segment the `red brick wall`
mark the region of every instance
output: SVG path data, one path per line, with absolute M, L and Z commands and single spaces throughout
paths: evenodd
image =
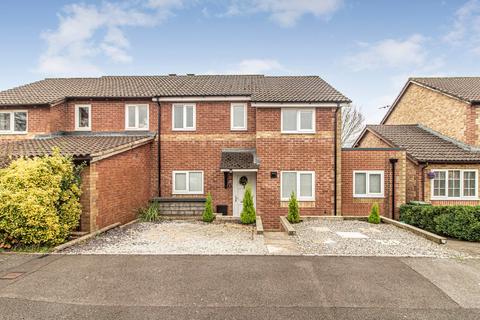
M 95 191 L 90 194 L 96 198 L 96 225 L 98 229 L 102 228 L 117 222 L 124 223 L 128 222 L 136 218 L 138 209 L 147 205 L 152 193 L 151 186 L 151 177 L 150 177 L 152 166 L 151 160 L 152 144 L 148 144 L 136 148 L 91 164 L 93 171 L 97 176 L 96 181 Z
M 397 149 L 345 149 L 342 155 L 342 214 L 346 215 L 365 216 L 369 214 L 372 204 L 376 202 L 379 204 L 381 215 L 391 218 L 391 210 L 392 174 L 391 165 L 388 159 L 393 158 L 399 159 L 396 165 L 396 181 L 395 185 L 396 193 L 395 197 L 396 217 L 398 219 L 398 207 L 405 203 L 406 183 L 406 153 Z M 380 198 L 353 198 L 353 172 L 356 170 L 379 170 L 384 171 L 384 197 Z

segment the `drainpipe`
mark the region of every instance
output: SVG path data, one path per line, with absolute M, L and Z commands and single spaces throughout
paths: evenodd
M 157 153 L 158 167 L 157 165 L 158 173 L 158 182 L 157 180 L 158 188 L 158 197 L 161 197 L 161 138 L 160 132 L 161 126 L 161 105 L 159 100 L 159 96 L 156 97 L 156 100 L 158 108 L 157 125 L 157 136 L 158 140 Z
M 398 161 L 398 159 L 393 158 L 389 159 L 392 169 L 392 188 L 391 203 L 392 201 L 391 208 L 391 217 L 394 221 L 395 219 L 395 165 Z
M 334 216 L 338 215 L 337 214 L 337 115 L 338 111 L 340 108 L 340 104 L 337 104 L 337 108 L 335 109 L 334 118 L 334 169 Z
M 421 165 L 421 198 L 422 196 L 421 201 L 425 201 L 425 170 L 428 166 L 428 163 Z

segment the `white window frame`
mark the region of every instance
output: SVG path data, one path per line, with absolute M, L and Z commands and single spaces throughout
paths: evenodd
M 196 131 L 196 104 L 190 103 L 180 103 L 182 104 L 176 103 L 178 104 L 172 104 L 172 110 L 171 108 L 172 118 L 172 131 Z M 175 128 L 175 117 L 174 119 L 175 112 L 175 108 L 178 107 L 182 107 L 183 109 L 183 116 L 184 114 L 183 120 L 183 124 L 182 128 Z M 187 124 L 186 109 L 188 107 L 193 107 L 193 127 L 187 127 L 186 124 Z
M 296 175 L 296 182 L 297 190 L 295 190 L 295 194 L 297 198 L 298 201 L 315 201 L 315 171 L 281 171 L 280 174 L 280 195 L 281 201 L 288 201 L 290 198 L 290 196 L 286 197 L 283 197 L 283 174 L 286 173 L 295 173 Z M 300 196 L 300 175 L 302 174 L 311 174 L 312 176 L 312 196 L 310 197 L 304 197 Z
M 127 130 L 148 131 L 149 129 L 149 105 L 147 104 L 126 104 L 125 107 L 125 129 Z M 139 107 L 146 107 L 147 109 L 147 127 L 145 128 L 139 128 Z M 133 127 L 129 127 L 128 108 L 130 107 L 135 107 L 135 126 Z
M 81 105 L 75 105 L 75 130 L 78 131 L 91 131 L 91 124 L 92 118 L 91 109 L 91 105 L 85 104 Z M 79 127 L 79 122 L 80 116 L 79 109 L 82 108 L 88 108 L 89 119 L 88 120 L 88 127 Z
M 10 114 L 10 130 L 0 130 L 0 134 L 27 134 L 28 132 L 28 111 L 26 110 L 0 110 L 0 113 L 6 113 Z M 26 130 L 24 131 L 15 131 L 15 113 L 21 113 L 19 112 L 26 113 Z
M 281 133 L 294 134 L 312 134 L 316 132 L 316 109 L 314 108 L 281 108 Z M 290 111 L 295 110 L 297 113 L 296 120 L 297 118 L 296 128 L 298 129 L 294 130 L 284 130 L 284 120 L 283 122 L 284 112 L 284 111 L 288 110 Z M 308 112 L 312 113 L 312 129 L 301 129 L 301 120 L 300 113 L 302 113 L 303 112 Z
M 172 194 L 178 194 L 176 195 L 185 194 L 190 194 L 203 195 L 204 193 L 204 171 L 200 170 L 185 170 L 181 171 L 173 171 L 172 174 Z M 201 182 L 202 187 L 201 191 L 192 191 L 194 192 L 189 191 L 189 177 L 190 173 L 201 173 L 202 184 Z M 186 190 L 176 190 L 175 187 L 175 175 L 177 174 L 186 174 Z
M 478 200 L 478 190 L 479 188 L 478 183 L 479 179 L 478 174 L 478 169 L 450 169 L 433 169 L 430 171 L 435 172 L 445 172 L 446 181 L 445 190 L 445 196 L 434 196 L 434 179 L 430 179 L 431 200 L 454 200 L 458 201 L 465 200 Z M 454 197 L 448 196 L 448 171 L 460 171 L 460 197 Z M 464 172 L 475 172 L 475 196 L 463 196 L 464 190 Z
M 248 111 L 247 104 L 245 103 L 232 103 L 230 108 L 231 128 L 232 131 L 246 131 L 248 127 L 247 121 L 248 119 L 248 114 L 247 116 Z M 233 111 L 235 107 L 243 107 L 244 111 L 244 126 L 240 127 L 235 127 L 234 124 L 234 113 Z
M 384 171 L 380 170 L 361 170 L 357 171 L 353 171 L 353 197 L 356 198 L 384 198 L 384 187 L 385 183 L 384 176 Z M 362 174 L 362 173 L 366 174 L 366 193 L 364 194 L 356 194 L 355 190 L 356 180 L 356 174 Z M 369 189 L 370 183 L 370 175 L 373 175 L 380 174 L 381 176 L 380 180 L 381 184 L 381 192 L 379 193 L 370 193 Z

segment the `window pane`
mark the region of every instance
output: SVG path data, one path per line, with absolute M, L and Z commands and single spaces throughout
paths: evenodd
M 192 192 L 201 192 L 202 190 L 202 173 L 200 172 L 191 172 L 189 175 L 189 191 Z
M 129 106 L 128 109 L 128 127 L 131 128 L 135 128 L 136 124 L 135 113 L 135 106 Z
M 175 106 L 177 107 L 174 107 L 174 128 L 180 129 L 183 128 L 183 107 L 179 106 Z
M 451 197 L 459 197 L 460 195 L 460 171 L 458 170 L 451 170 L 453 171 L 448 171 L 448 196 Z
M 282 109 L 283 125 L 283 130 L 286 131 L 296 131 L 297 129 L 297 111 L 295 110 L 284 109 L 283 111 Z
M 191 106 L 187 106 L 186 109 L 186 127 L 189 128 L 193 128 L 194 126 L 194 107 Z
M 379 174 L 370 174 L 369 177 L 369 193 L 380 194 L 381 192 L 381 175 Z
M 443 172 L 435 172 L 434 185 L 434 196 L 445 196 L 446 194 L 446 176 L 445 172 L 441 171 Z
M 465 172 L 464 173 L 464 186 L 463 195 L 465 196 L 472 197 L 476 195 L 476 172 L 472 171 L 467 171 Z
M 302 111 L 304 112 L 300 112 L 300 129 L 303 130 L 313 130 L 313 112 L 309 111 L 308 112 Z
M 26 112 L 15 112 L 14 115 L 14 131 L 19 132 L 23 132 L 27 131 L 27 116 Z
M 148 107 L 146 106 L 141 106 L 139 107 L 138 108 L 139 126 L 139 128 L 144 128 L 144 129 L 148 127 Z
M 310 173 L 301 173 L 300 176 L 300 196 L 303 197 L 312 197 L 313 195 L 313 175 Z
M 366 173 L 355 173 L 355 194 L 366 194 Z
M 296 173 L 294 172 L 285 172 L 283 173 L 282 174 L 282 198 L 288 198 L 290 197 L 292 192 L 296 192 Z
M 233 109 L 233 127 L 236 128 L 244 128 L 245 126 L 245 108 L 242 106 L 235 106 L 231 109 Z
M 3 131 L 7 131 L 11 130 L 10 125 L 10 120 L 11 114 L 9 113 L 0 113 L 0 130 Z
M 177 191 L 186 191 L 186 173 L 175 173 L 175 184 L 174 189 Z
M 87 107 L 79 107 L 78 112 L 78 127 L 81 128 L 85 128 L 89 127 L 89 108 Z

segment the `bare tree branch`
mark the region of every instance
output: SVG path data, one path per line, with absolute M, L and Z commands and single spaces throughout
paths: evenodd
M 362 131 L 365 126 L 365 118 L 361 111 L 359 107 L 355 106 L 349 106 L 342 109 L 342 127 L 341 142 L 343 147 L 351 147 Z

